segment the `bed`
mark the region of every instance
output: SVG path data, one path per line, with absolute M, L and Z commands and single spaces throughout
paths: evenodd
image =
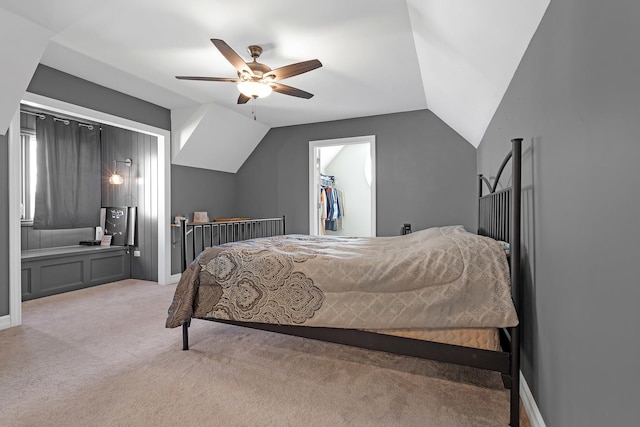
M 204 231 L 206 226 L 183 223 L 183 273 L 169 310 L 166 327 L 183 327 L 183 350 L 188 350 L 188 328 L 192 318 L 209 320 L 468 366 L 500 372 L 505 386 L 510 389 L 510 425 L 519 426 L 519 352 L 518 287 L 520 250 L 520 173 L 521 139 L 514 139 L 512 150 L 503 161 L 493 185 L 483 176 L 479 176 L 478 234 L 471 233 L 460 226 L 436 227 L 397 237 L 353 238 L 325 236 L 285 235 L 284 222 L 266 227 L 268 238 L 251 230 L 265 230 L 263 225 L 237 224 L 238 235 L 246 232 L 250 239 L 227 243 L 214 238 L 212 224 L 207 238 L 203 232 L 197 238 L 196 230 Z M 511 158 L 513 187 L 497 191 L 497 181 Z M 185 244 L 191 232 L 192 248 Z M 483 195 L 483 186 L 489 186 L 489 194 Z M 187 265 L 189 255 L 196 259 Z

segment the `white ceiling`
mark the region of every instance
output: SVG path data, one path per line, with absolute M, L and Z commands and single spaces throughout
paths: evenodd
M 265 49 L 259 60 L 273 68 L 317 57 L 323 64 L 322 68 L 288 79 L 284 83 L 315 94 L 310 101 L 275 93 L 256 102 L 257 121 L 268 128 L 429 108 L 473 145 L 478 145 L 550 0 L 347 0 L 302 1 L 298 0 L 180 0 L 0 0 L 0 26 L 4 40 L 15 40 L 25 57 L 23 69 L 32 66 L 36 57 L 43 64 L 171 109 L 185 123 L 185 112 L 201 111 L 204 106 L 252 121 L 251 104 L 237 105 L 238 91 L 233 83 L 182 81 L 175 79 L 175 75 L 235 77 L 234 69 L 210 42 L 210 38 L 221 38 L 248 61 L 246 46 L 259 43 Z M 3 94 L 10 88 L 26 89 L 24 82 L 16 83 L 20 72 L 2 76 L 0 90 Z M 20 45 L 24 32 L 40 34 L 28 49 Z M 0 46 L 0 56 L 14 55 L 17 49 Z M 0 127 L 11 120 L 0 116 Z M 259 140 L 242 149 L 251 151 Z M 24 23 L 9 25 L 15 17 Z M 42 40 L 49 41 L 43 53 Z M 4 106 L 0 100 L 0 115 Z

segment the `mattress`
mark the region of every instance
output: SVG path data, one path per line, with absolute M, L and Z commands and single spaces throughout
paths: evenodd
M 456 345 L 494 351 L 501 351 L 498 328 L 434 328 L 432 329 L 398 329 L 368 330 L 371 332 L 408 338 Z

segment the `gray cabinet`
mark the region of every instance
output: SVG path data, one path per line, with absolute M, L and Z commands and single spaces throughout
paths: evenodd
M 95 247 L 71 246 L 63 247 L 22 251 L 22 297 L 23 301 L 83 288 L 115 281 L 130 278 L 130 257 L 128 248 L 115 246 L 111 247 L 93 246 Z

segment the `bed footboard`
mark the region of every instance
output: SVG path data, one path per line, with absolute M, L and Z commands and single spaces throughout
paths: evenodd
M 268 237 L 285 234 L 285 216 L 277 218 L 270 218 L 215 222 L 188 222 L 184 219 L 180 221 L 181 238 L 181 265 L 182 271 L 185 271 L 189 263 L 193 261 L 205 248 L 226 243 L 264 237 Z
M 184 273 L 189 263 L 193 261 L 205 248 L 226 243 L 285 234 L 285 215 L 280 218 L 271 218 L 213 222 L 188 222 L 184 219 L 180 221 L 181 237 L 181 268 Z M 182 324 L 183 350 L 189 350 L 188 329 L 191 321 Z

